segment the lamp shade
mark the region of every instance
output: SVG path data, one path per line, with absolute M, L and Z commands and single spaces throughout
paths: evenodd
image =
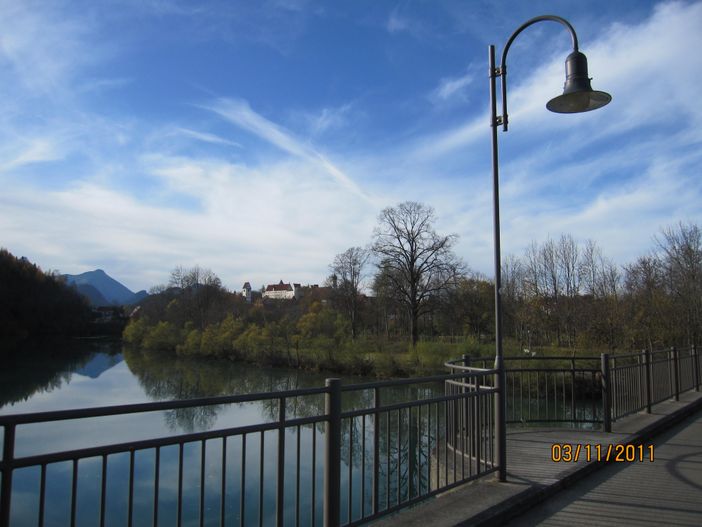
M 593 90 L 588 75 L 587 57 L 578 51 L 574 51 L 566 58 L 566 79 L 563 94 L 554 98 L 547 103 L 547 110 L 558 113 L 577 113 L 590 111 L 604 106 L 611 101 L 611 95 L 605 92 Z

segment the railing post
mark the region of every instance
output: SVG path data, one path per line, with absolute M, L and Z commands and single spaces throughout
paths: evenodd
M 651 386 L 652 382 L 651 373 L 651 357 L 649 348 L 645 348 L 642 352 L 643 356 L 644 364 L 645 381 L 646 389 L 646 412 L 650 414 L 652 409 L 652 391 Z
M 380 392 L 378 387 L 374 387 L 374 430 L 373 449 L 374 453 L 373 462 L 373 484 L 372 507 L 372 511 L 374 514 L 378 512 L 379 508 L 380 467 L 380 462 L 379 458 L 380 454 L 380 416 L 379 409 L 381 405 Z
M 325 412 L 327 416 L 325 435 L 324 496 L 324 527 L 338 527 L 340 523 L 340 486 L 341 434 L 341 380 L 337 378 L 328 378 L 324 383 L 328 390 L 325 396 Z
M 611 406 L 610 402 L 611 396 L 611 383 L 609 357 L 608 353 L 601 353 L 601 387 L 602 397 L 603 419 L 604 432 L 611 432 Z
M 475 432 L 471 430 L 471 426 L 468 402 L 469 404 L 469 399 L 464 395 L 460 403 L 463 409 L 463 429 L 462 444 L 465 444 L 465 440 L 469 433 Z M 462 393 L 466 393 L 470 391 L 469 378 L 464 377 L 462 380 Z M 462 357 L 464 367 L 469 367 L 470 363 L 470 357 L 465 354 Z
M 575 395 L 576 385 L 575 362 L 575 358 L 571 358 L 571 420 L 574 424 L 576 420 L 576 402 Z
M 14 459 L 15 433 L 15 424 L 6 424 L 4 428 L 3 456 L 2 461 L 3 465 L 2 478 L 2 493 L 0 499 L 0 526 L 9 526 L 10 522 L 10 512 L 12 489 L 12 478 L 13 472 L 12 467 L 12 463 Z
M 284 489 L 285 481 L 284 477 L 285 457 L 285 431 L 286 409 L 286 402 L 285 398 L 280 398 L 279 401 L 278 454 L 277 485 L 276 508 L 276 523 L 278 527 L 283 527 L 284 523 Z
M 636 353 L 636 360 L 638 376 L 639 388 L 638 393 L 637 408 L 641 408 L 645 405 L 644 401 L 645 401 L 644 371 L 644 361 L 642 353 Z
M 691 350 L 692 350 L 695 375 L 695 391 L 699 392 L 700 388 L 700 371 L 699 354 L 696 345 L 693 344 Z
M 673 372 L 674 386 L 674 397 L 676 401 L 679 401 L 680 386 L 679 385 L 679 368 L 678 353 L 677 349 L 674 345 L 671 349 L 672 361 Z

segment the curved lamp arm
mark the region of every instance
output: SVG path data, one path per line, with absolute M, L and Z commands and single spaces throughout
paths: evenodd
M 542 21 L 552 21 L 557 22 L 565 26 L 571 34 L 573 49 L 574 52 L 579 52 L 578 41 L 574 28 L 568 21 L 561 17 L 553 15 L 542 15 L 531 19 L 527 21 L 514 31 L 508 40 L 502 53 L 500 68 L 498 74 L 501 78 L 502 100 L 502 121 L 503 131 L 508 131 L 506 72 L 507 74 L 506 64 L 506 60 L 508 52 L 513 42 L 518 35 L 529 26 Z

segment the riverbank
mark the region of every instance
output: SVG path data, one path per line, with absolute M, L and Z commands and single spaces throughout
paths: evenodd
M 472 337 L 461 337 L 448 341 L 420 341 L 413 347 L 410 341 L 403 338 L 391 339 L 374 336 L 363 336 L 352 339 L 338 333 L 331 336 L 321 335 L 309 336 L 301 335 L 279 324 L 271 323 L 263 327 L 251 324 L 245 327 L 238 320 L 228 317 L 222 323 L 209 326 L 202 331 L 187 325 L 183 329 L 164 321 L 152 324 L 143 319 L 130 321 L 123 334 L 124 343 L 131 348 L 151 352 L 167 352 L 179 357 L 207 357 L 220 358 L 268 367 L 281 367 L 352 375 L 373 376 L 380 378 L 413 376 L 444 372 L 444 362 L 466 355 L 473 357 L 488 357 L 494 355 L 494 344 L 480 343 Z
M 337 346 L 333 343 L 316 340 L 311 343 L 298 343 L 289 349 L 269 344 L 251 349 L 238 349 L 225 352 L 209 350 L 201 353 L 189 353 L 181 347 L 174 349 L 156 348 L 125 341 L 126 348 L 144 353 L 170 354 L 175 357 L 186 358 L 203 358 L 222 359 L 265 367 L 286 368 L 317 372 L 326 372 L 343 375 L 370 376 L 381 378 L 406 377 L 439 373 L 445 373 L 444 362 L 458 358 L 465 354 L 476 357 L 488 355 L 494 349 L 490 346 L 477 346 L 470 342 L 464 342 L 448 344 L 432 342 L 421 342 L 413 349 L 407 341 L 378 341 L 370 339 L 360 339 Z

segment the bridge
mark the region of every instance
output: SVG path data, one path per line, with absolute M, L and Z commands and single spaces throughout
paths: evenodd
M 464 358 L 447 364 L 449 373 L 437 376 L 347 385 L 330 378 L 323 387 L 243 395 L 2 416 L 3 433 L 1 470 L 0 525 L 45 525 L 49 511 L 65 510 L 65 525 L 111 525 L 116 509 L 127 524 L 226 525 L 357 525 L 373 522 L 383 525 L 420 525 L 495 524 L 504 522 L 614 460 L 657 466 L 650 438 L 702 408 L 699 390 L 702 374 L 699 351 L 694 348 L 600 356 L 506 358 L 507 456 L 496 458 L 496 372 L 486 361 Z M 55 423 L 122 419 L 202 407 L 262 404 L 270 417 L 259 422 L 233 423 L 205 430 L 86 446 L 64 446 L 40 453 L 23 451 L 22 436 L 27 428 Z M 48 502 L 47 489 L 56 487 L 56 472 L 62 472 L 65 503 Z M 494 480 L 502 462 L 508 474 L 506 483 Z M 120 485 L 123 481 L 126 496 L 118 497 Z

